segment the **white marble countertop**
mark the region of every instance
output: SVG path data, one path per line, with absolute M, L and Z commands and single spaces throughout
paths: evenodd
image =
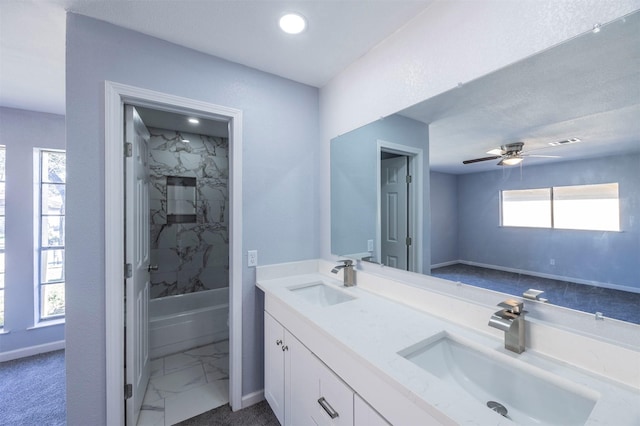
M 258 273 L 257 285 L 267 296 L 276 298 L 320 330 L 332 337 L 338 345 L 361 357 L 362 361 L 374 366 L 392 385 L 404 387 L 419 406 L 434 407 L 456 423 L 482 425 L 509 425 L 514 423 L 490 410 L 471 396 L 461 392 L 397 354 L 402 350 L 444 331 L 452 335 L 525 364 L 552 374 L 560 381 L 586 394 L 595 396 L 597 401 L 587 421 L 587 425 L 605 424 L 626 425 L 640 425 L 640 391 L 596 375 L 529 350 L 519 355 L 504 349 L 502 340 L 452 323 L 375 294 L 360 287 L 345 288 L 340 281 L 327 274 L 289 266 L 279 270 L 272 268 Z M 288 289 L 290 287 L 319 281 L 354 296 L 353 300 L 324 307 L 311 303 Z M 358 393 L 358 386 L 367 385 L 349 383 Z M 513 390 L 517 393 L 517 382 Z

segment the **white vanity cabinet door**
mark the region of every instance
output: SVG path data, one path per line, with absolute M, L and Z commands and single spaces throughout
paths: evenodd
M 319 395 L 315 398 L 316 408 L 313 417 L 317 425 L 328 425 L 353 426 L 354 416 L 353 406 L 354 400 L 354 391 L 347 385 L 332 371 L 319 360 L 316 358 L 318 364 L 319 388 Z
M 390 426 L 390 424 L 376 411 L 363 400 L 357 393 L 354 397 L 354 426 Z
M 316 408 L 319 390 L 319 366 L 322 365 L 312 352 L 307 349 L 303 344 L 287 331 L 285 331 L 285 337 L 288 350 L 288 371 L 285 371 L 286 380 L 285 383 L 285 426 L 312 426 L 316 423 L 312 418 L 312 414 Z
M 265 347 L 264 351 L 265 365 L 265 380 L 264 391 L 266 399 L 281 425 L 285 423 L 285 360 L 283 348 L 285 347 L 284 338 L 284 327 L 266 312 L 264 316 L 265 336 Z

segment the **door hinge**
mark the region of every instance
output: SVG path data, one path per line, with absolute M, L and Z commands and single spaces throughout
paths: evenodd
M 125 157 L 132 157 L 133 153 L 133 147 L 132 143 L 125 143 Z
M 131 278 L 132 276 L 132 264 L 130 263 L 126 263 L 125 266 L 125 279 Z
M 411 237 L 407 237 L 406 240 L 406 244 L 407 246 L 411 246 L 412 245 L 412 241 Z
M 132 398 L 133 390 L 132 384 L 125 384 L 124 389 L 124 394 L 125 400 Z
M 412 177 L 411 175 L 407 175 L 406 178 L 406 183 L 408 184 L 412 183 Z

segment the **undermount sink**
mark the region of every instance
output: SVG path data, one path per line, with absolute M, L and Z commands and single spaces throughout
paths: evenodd
M 355 297 L 342 291 L 321 282 L 315 282 L 307 284 L 292 287 L 288 287 L 290 291 L 306 300 L 308 302 L 321 306 L 329 306 L 349 301 L 355 299 Z
M 479 403 L 519 424 L 530 425 L 550 424 L 581 425 L 587 420 L 598 398 L 597 393 L 547 372 L 492 350 L 465 343 L 445 332 L 443 332 L 398 352 L 401 356 L 460 391 L 465 393 L 476 399 Z

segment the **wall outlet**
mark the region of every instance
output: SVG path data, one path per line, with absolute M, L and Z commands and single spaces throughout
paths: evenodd
M 256 267 L 258 264 L 258 254 L 257 250 L 249 250 L 248 253 L 248 266 L 251 267 Z
M 367 243 L 367 251 L 372 252 L 374 251 L 374 240 L 368 240 Z
M 555 259 L 550 259 L 549 261 L 550 265 L 553 265 L 551 266 L 555 265 Z

